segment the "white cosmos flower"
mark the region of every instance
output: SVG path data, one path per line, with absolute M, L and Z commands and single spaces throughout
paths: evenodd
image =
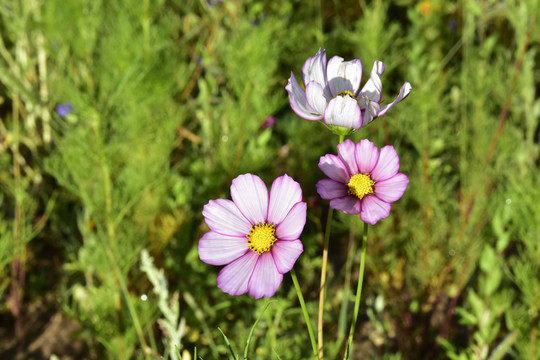
M 350 128 L 356 130 L 366 125 L 375 118 L 384 115 L 393 106 L 407 97 L 411 90 L 411 84 L 406 82 L 402 85 L 398 97 L 391 103 L 381 106 L 380 102 L 382 97 L 382 83 L 379 77 L 386 71 L 382 61 L 375 61 L 369 78 L 360 91 L 360 87 L 362 76 L 362 63 L 360 59 L 346 61 L 338 56 L 332 57 L 327 63 L 325 50 L 319 49 L 318 53 L 307 59 L 302 69 L 302 78 L 305 91 L 296 79 L 292 72 L 286 87 L 289 97 L 290 104 L 294 112 L 299 116 L 308 120 L 319 120 L 324 119 L 325 124 Z

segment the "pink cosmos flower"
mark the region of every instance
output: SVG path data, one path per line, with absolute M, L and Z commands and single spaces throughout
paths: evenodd
M 243 174 L 232 180 L 231 191 L 232 201 L 227 199 L 210 200 L 203 210 L 205 221 L 210 229 L 200 240 L 198 246 L 200 260 L 212 265 L 226 265 L 220 272 L 217 278 L 218 288 L 231 295 L 240 295 L 248 293 L 256 299 L 273 296 L 281 284 L 284 274 L 290 271 L 299 256 L 303 251 L 303 246 L 299 238 L 306 221 L 306 203 L 302 201 L 302 192 L 299 184 L 286 174 L 277 178 L 273 183 L 269 194 L 266 186 L 260 178 L 251 174 Z
M 319 167 L 329 178 L 320 180 L 316 185 L 319 195 L 324 199 L 330 200 L 330 207 L 348 214 L 360 214 L 361 221 L 373 225 L 385 218 L 390 214 L 391 203 L 401 198 L 409 182 L 409 177 L 399 172 L 399 158 L 393 146 L 385 146 L 379 150 L 373 143 L 365 139 L 356 144 L 350 140 L 346 140 L 337 146 L 338 155 L 328 154 L 320 158 Z
M 380 77 L 385 72 L 385 67 L 381 61 L 375 61 L 369 78 L 362 89 L 360 90 L 362 74 L 362 63 L 360 59 L 355 59 L 351 61 L 346 61 L 338 56 L 334 56 L 326 63 L 326 52 L 320 48 L 316 55 L 307 59 L 302 69 L 302 78 L 305 90 L 300 85 L 292 72 L 286 87 L 289 97 L 290 104 L 294 112 L 299 116 L 308 120 L 319 120 L 324 119 L 325 124 L 355 129 L 365 126 L 375 118 L 383 115 L 393 106 L 407 97 L 411 90 L 411 84 L 406 82 L 402 85 L 398 97 L 391 103 L 381 106 L 382 90 L 382 83 Z

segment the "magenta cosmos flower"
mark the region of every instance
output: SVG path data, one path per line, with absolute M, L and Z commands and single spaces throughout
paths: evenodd
M 260 178 L 251 174 L 243 174 L 232 181 L 231 190 L 232 201 L 227 199 L 210 200 L 203 210 L 206 223 L 210 229 L 200 240 L 198 246 L 200 260 L 212 265 L 226 265 L 220 272 L 217 278 L 218 288 L 231 295 L 240 295 L 248 293 L 256 299 L 273 296 L 281 284 L 284 274 L 290 271 L 303 250 L 303 246 L 299 238 L 306 221 L 306 203 L 302 201 L 302 192 L 299 184 L 286 174 L 277 178 L 273 183 L 269 194 L 266 186 Z
M 305 63 L 302 69 L 302 77 L 305 91 L 300 85 L 292 72 L 286 87 L 289 97 L 290 104 L 294 112 L 299 116 L 308 120 L 319 120 L 324 119 L 325 124 L 355 129 L 365 126 L 375 118 L 384 115 L 393 106 L 407 97 L 411 90 L 411 86 L 409 82 L 404 83 L 397 98 L 391 103 L 381 106 L 382 90 L 382 85 L 380 77 L 385 71 L 385 67 L 381 61 L 375 61 L 369 78 L 362 89 L 360 90 L 362 74 L 362 63 L 360 59 L 355 59 L 351 61 L 346 61 L 338 56 L 334 56 L 326 63 L 326 52 L 320 49 L 315 56 L 309 58 Z
M 346 140 L 337 146 L 338 155 L 328 154 L 320 158 L 319 167 L 329 178 L 320 180 L 316 185 L 319 195 L 324 199 L 330 200 L 330 207 L 348 214 L 360 214 L 361 219 L 366 223 L 373 225 L 390 214 L 391 203 L 401 198 L 409 182 L 408 176 L 398 172 L 399 168 L 399 158 L 393 146 L 385 146 L 379 150 L 373 143 L 365 139 L 356 144 L 350 140 Z

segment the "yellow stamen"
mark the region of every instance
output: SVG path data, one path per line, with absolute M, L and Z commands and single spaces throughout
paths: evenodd
M 253 225 L 249 233 L 246 237 L 248 238 L 247 242 L 249 245 L 249 249 L 260 255 L 265 252 L 270 250 L 271 246 L 278 240 L 275 236 L 275 225 L 265 223 Z
M 348 194 L 353 195 L 361 199 L 366 195 L 373 194 L 373 185 L 375 185 L 375 181 L 371 179 L 370 174 L 368 173 L 363 174 L 359 173 L 361 174 L 356 174 L 351 177 L 348 184 L 347 183 L 348 189 Z
M 353 98 L 356 99 L 356 98 L 352 92 L 348 90 L 343 90 L 345 91 L 340 91 L 336 94 L 339 96 L 346 97 L 344 96 L 348 95 Z

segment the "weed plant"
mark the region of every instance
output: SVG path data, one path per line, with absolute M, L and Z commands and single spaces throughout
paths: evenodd
M 200 261 L 196 243 L 207 230 L 201 211 L 209 199 L 227 198 L 231 180 L 243 173 L 257 173 L 267 184 L 285 172 L 301 184 L 309 216 L 301 239 L 305 248 L 295 267 L 314 324 L 318 305 L 322 242 L 329 205 L 316 194 L 315 183 L 324 176 L 317 166 L 320 156 L 336 150 L 322 124 L 300 119 L 289 107 L 285 87 L 291 71 L 299 73 L 303 62 L 320 48 L 347 59 L 362 58 L 365 79 L 375 59 L 386 65 L 383 99 L 392 99 L 405 79 L 412 84 L 412 94 L 397 107 L 349 137 L 356 142 L 367 137 L 379 147 L 391 143 L 400 154 L 400 168 L 411 180 L 403 198 L 392 206 L 392 215 L 370 231 L 363 299 L 352 355 L 353 359 L 540 359 L 540 246 L 540 65 L 540 6 L 538 0 L 383 1 L 211 0 L 106 1 L 4 0 L 0 6 L 0 308 L 2 339 L 15 338 L 17 358 L 27 358 L 29 308 L 52 293 L 56 309 L 83 327 L 75 336 L 85 341 L 89 351 L 77 358 L 98 359 L 221 359 L 246 352 L 248 359 L 310 359 L 309 335 L 289 276 L 271 300 L 226 295 L 216 285 L 217 269 Z M 335 213 L 332 233 L 325 308 L 326 359 L 341 358 L 352 311 L 360 242 L 361 219 Z M 0 353 L 13 354 L 9 340 L 0 340 Z

